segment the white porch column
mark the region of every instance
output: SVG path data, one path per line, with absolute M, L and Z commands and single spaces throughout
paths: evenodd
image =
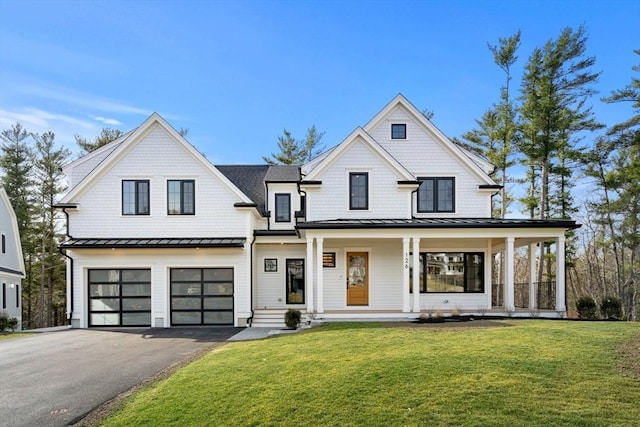
M 536 276 L 536 245 L 531 243 L 528 247 L 529 271 L 529 309 L 533 310 L 537 309 L 537 304 L 536 295 L 537 297 L 535 280 Z
M 504 270 L 504 309 L 507 311 L 515 311 L 514 296 L 514 241 L 515 241 L 514 237 L 507 237 L 506 240 L 505 261 Z
M 314 311 L 313 286 L 313 257 L 314 253 L 313 242 L 314 238 L 307 238 L 306 269 L 306 275 L 305 279 L 306 285 L 306 300 L 307 312 L 310 313 Z
M 563 232 L 556 239 L 556 311 L 564 312 L 566 311 L 565 300 L 565 236 Z
M 413 252 L 412 256 L 413 260 L 413 275 L 412 279 L 413 295 L 413 312 L 420 312 L 420 286 L 419 282 L 420 276 L 419 250 L 420 248 L 420 238 L 413 237 Z
M 403 305 L 402 312 L 410 312 L 410 308 L 409 275 L 409 244 L 410 238 L 403 238 L 403 252 L 402 256 L 403 270 L 402 291 L 403 299 Z
M 323 302 L 323 238 L 316 238 L 317 246 L 317 261 L 316 265 L 317 269 L 317 278 L 316 285 L 317 283 L 316 294 L 317 292 L 316 307 L 317 313 L 323 313 L 324 309 Z

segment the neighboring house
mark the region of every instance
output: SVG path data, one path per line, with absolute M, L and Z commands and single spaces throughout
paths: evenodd
M 488 176 L 494 166 L 453 143 L 400 94 L 362 128 L 356 128 L 343 142 L 301 167 L 290 166 L 247 165 L 213 166 L 156 113 L 137 129 L 64 167 L 71 186 L 59 206 L 68 216 L 68 240 L 61 245 L 68 257 L 68 299 L 72 324 L 77 327 L 106 326 L 248 325 L 280 325 L 286 308 L 297 308 L 319 319 L 416 318 L 422 313 L 435 311 L 557 317 L 566 315 L 564 255 L 565 231 L 579 226 L 571 220 L 491 219 L 491 197 L 501 188 Z M 544 242 L 555 243 L 558 261 L 553 282 L 535 283 L 535 245 Z M 524 246 L 530 250 L 530 279 L 525 283 L 515 283 L 515 250 Z M 493 256 L 504 252 L 504 280 L 492 284 Z
M 15 317 L 18 321 L 17 331 L 22 328 L 22 300 L 21 296 L 22 280 L 25 276 L 25 271 L 20 238 L 16 216 L 6 192 L 3 187 L 0 187 L 0 300 L 0 314 L 4 314 L 11 318 Z

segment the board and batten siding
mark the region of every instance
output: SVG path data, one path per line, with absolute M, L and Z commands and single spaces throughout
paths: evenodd
M 363 141 L 359 140 L 355 143 L 322 172 L 317 178 L 322 184 L 319 189 L 307 191 L 307 221 L 341 218 L 405 218 L 410 217 L 410 191 L 398 187 L 399 176 L 384 162 L 366 146 Z M 349 176 L 349 172 L 368 172 L 368 210 L 349 210 Z
M 137 250 L 127 249 L 105 250 L 98 249 L 86 250 L 69 250 L 69 254 L 74 260 L 74 309 L 72 321 L 73 327 L 88 328 L 88 269 L 151 269 L 151 302 L 152 306 L 151 321 L 153 327 L 170 327 L 170 268 L 226 268 L 230 267 L 234 269 L 234 326 L 244 326 L 243 321 L 250 316 L 249 300 L 250 284 L 248 273 L 249 269 L 245 249 L 239 248 L 218 249 L 203 248 L 199 249 L 151 249 Z
M 239 201 L 237 196 L 206 167 L 198 161 L 159 126 L 155 127 L 136 144 L 86 191 L 78 198 L 79 210 L 70 210 L 70 234 L 76 238 L 88 237 L 95 238 L 130 237 L 138 238 L 151 237 L 236 237 L 245 235 L 247 211 L 238 211 L 233 204 Z M 150 215 L 122 215 L 122 179 L 148 179 L 150 183 Z M 195 179 L 195 215 L 167 215 L 167 182 L 171 179 Z

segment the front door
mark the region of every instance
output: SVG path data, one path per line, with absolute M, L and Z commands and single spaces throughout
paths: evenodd
M 347 252 L 347 272 L 347 305 L 355 305 L 364 306 L 368 305 L 368 252 Z

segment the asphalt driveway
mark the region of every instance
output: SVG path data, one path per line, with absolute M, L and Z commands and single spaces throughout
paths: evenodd
M 0 425 L 5 426 L 63 426 L 75 421 L 96 407 L 176 363 L 216 344 L 224 341 L 241 330 L 231 327 L 215 328 L 188 328 L 119 330 L 68 329 L 54 332 L 35 333 L 31 336 L 0 341 Z

